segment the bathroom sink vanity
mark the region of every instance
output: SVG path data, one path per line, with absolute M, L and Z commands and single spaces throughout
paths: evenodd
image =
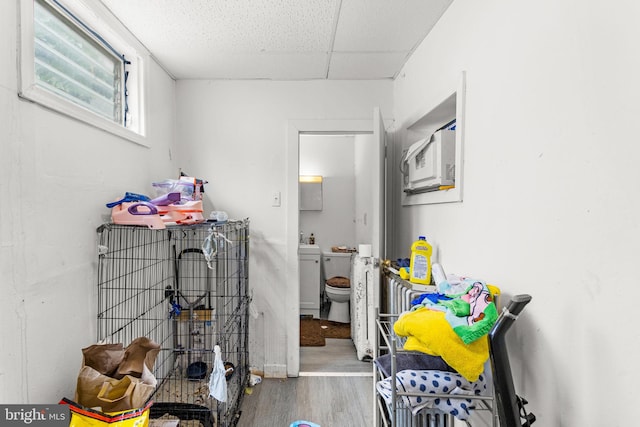
M 299 245 L 298 254 L 301 255 L 321 255 L 321 251 L 319 245 L 313 244 L 301 244 Z
M 300 244 L 298 249 L 299 267 L 300 297 L 300 315 L 311 315 L 315 318 L 320 318 L 320 299 L 321 289 L 320 285 L 321 279 L 321 257 L 322 253 L 320 247 L 316 245 Z

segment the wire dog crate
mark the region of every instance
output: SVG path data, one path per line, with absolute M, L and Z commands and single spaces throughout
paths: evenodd
M 208 223 L 167 227 L 163 230 L 154 230 L 142 227 L 105 224 L 98 228 L 98 306 L 97 341 L 127 344 L 138 337 L 145 336 L 160 345 L 154 371 L 158 384 L 153 396 L 152 417 L 176 417 L 182 420 L 197 420 L 205 427 L 227 427 L 236 425 L 241 401 L 248 381 L 248 293 L 249 220 Z M 209 395 L 209 378 L 214 366 L 214 348 L 218 344 L 226 370 L 227 400 L 221 403 Z

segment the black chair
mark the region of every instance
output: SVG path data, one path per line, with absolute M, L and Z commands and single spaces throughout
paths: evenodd
M 489 334 L 490 356 L 493 378 L 496 403 L 501 427 L 528 427 L 537 419 L 533 413 L 527 413 L 525 406 L 528 402 L 516 394 L 511 371 L 505 338 L 507 332 L 524 308 L 532 299 L 531 295 L 521 294 L 513 297 L 496 322 Z

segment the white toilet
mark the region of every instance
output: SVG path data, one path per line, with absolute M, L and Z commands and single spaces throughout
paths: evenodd
M 325 293 L 331 304 L 327 320 L 343 323 L 350 323 L 350 311 L 349 307 L 351 294 L 350 280 L 351 266 L 351 253 L 329 252 L 323 253 L 323 280 L 325 284 Z

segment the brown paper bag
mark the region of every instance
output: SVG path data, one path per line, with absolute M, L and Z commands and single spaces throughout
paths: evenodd
M 143 407 L 154 391 L 156 380 L 154 376 L 149 372 L 145 376 L 147 381 L 153 382 L 148 384 L 141 379 L 130 376 L 126 376 L 121 379 L 115 379 L 101 374 L 91 367 L 84 366 L 81 370 L 78 376 L 75 401 L 84 406 L 92 408 L 100 408 L 102 412 L 112 412 L 123 411 Z
M 148 338 L 144 337 L 138 337 L 128 345 L 124 352 L 124 356 L 117 369 L 116 377 L 120 376 L 129 375 L 139 378 L 143 375 L 145 365 L 150 370 L 154 370 L 155 361 L 161 346 Z
M 117 344 L 95 344 L 83 349 L 82 348 L 83 358 L 83 366 L 89 366 L 91 367 L 100 373 L 109 376 L 113 376 L 123 360 L 125 355 L 125 351 L 121 342 Z
M 142 383 L 141 380 L 130 376 L 125 376 L 123 379 L 105 382 L 102 387 L 97 397 L 102 403 L 102 407 L 110 408 L 107 412 L 123 411 L 143 407 L 153 392 L 155 387 Z
M 83 366 L 78 374 L 76 390 L 74 401 L 82 405 L 90 408 L 94 408 L 98 407 L 102 408 L 102 402 L 97 398 L 104 383 L 113 378 L 111 378 L 101 373 L 89 366 Z
M 119 380 L 112 380 L 104 382 L 97 396 L 98 401 L 100 401 L 103 412 L 109 412 L 124 411 L 135 408 L 132 401 L 133 394 L 137 384 L 132 380 L 130 376 L 126 376 Z

